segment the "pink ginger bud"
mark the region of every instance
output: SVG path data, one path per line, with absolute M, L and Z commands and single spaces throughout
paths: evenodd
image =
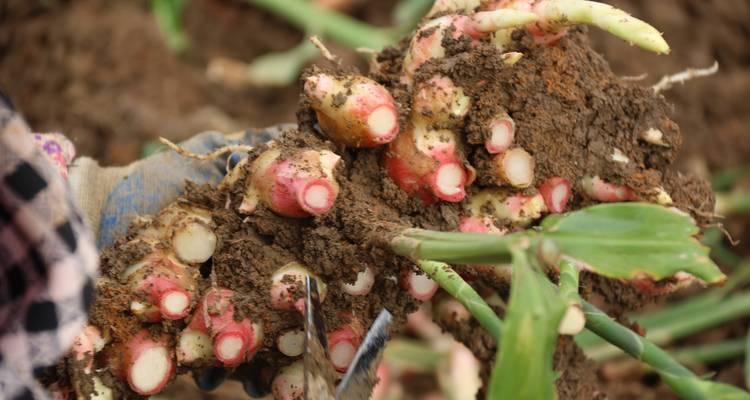
M 312 108 L 316 111 L 319 123 L 324 132 L 335 142 L 351 147 L 366 148 L 374 147 L 388 143 L 395 139 L 399 131 L 398 112 L 394 99 L 386 88 L 371 79 L 360 76 L 349 76 L 340 78 L 324 73 L 320 73 L 307 78 L 304 89 L 312 104 Z
M 131 389 L 142 396 L 149 396 L 160 392 L 170 380 L 175 371 L 175 366 L 172 348 L 168 345 L 169 341 L 167 336 L 162 336 L 154 339 L 147 330 L 142 330 L 127 341 L 124 346 L 122 356 L 122 364 L 121 368 Z
M 584 193 L 592 199 L 601 202 L 619 202 L 636 200 L 637 197 L 634 191 L 630 188 L 626 186 L 609 183 L 604 181 L 597 176 L 587 176 L 582 179 L 581 183 Z
M 207 357 L 207 346 L 209 342 L 214 355 L 219 362 L 226 366 L 234 366 L 246 361 L 259 344 L 256 343 L 258 336 L 254 331 L 254 326 L 249 318 L 245 318 L 239 321 L 236 320 L 236 312 L 233 300 L 235 295 L 233 291 L 226 289 L 211 289 L 204 296 L 196 310 L 188 327 L 182 332 L 178 348 L 178 358 L 186 363 Z
M 253 213 L 260 201 L 276 213 L 283 216 L 301 218 L 325 214 L 332 208 L 339 192 L 339 186 L 334 176 L 333 171 L 340 160 L 339 156 L 329 151 L 303 150 L 293 154 L 290 158 L 281 160 L 281 151 L 273 149 L 263 153 L 253 162 L 251 183 L 246 192 L 241 206 L 240 211 L 247 214 Z
M 131 303 L 131 311 L 144 317 L 147 321 L 156 322 L 162 319 L 177 320 L 186 317 L 190 311 L 194 294 L 196 289 L 196 278 L 197 270 L 181 263 L 172 257 L 160 252 L 155 252 L 141 262 L 130 267 L 125 273 L 134 293 L 142 297 L 144 301 L 135 301 Z
M 546 180 L 541 186 L 539 190 L 544 199 L 547 209 L 553 213 L 560 213 L 564 212 L 566 208 L 572 193 L 572 184 L 566 179 L 559 177 L 553 177 Z
M 390 144 L 385 156 L 385 167 L 392 180 L 403 190 L 411 195 L 421 199 L 429 205 L 438 199 L 450 202 L 460 202 L 465 196 L 465 186 L 471 183 L 470 179 L 474 173 L 464 166 L 459 157 L 455 134 L 448 130 L 428 130 L 418 124 L 401 133 L 397 139 Z

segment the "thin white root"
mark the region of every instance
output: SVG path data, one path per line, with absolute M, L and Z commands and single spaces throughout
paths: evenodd
M 311 36 L 309 39 L 311 43 L 317 47 L 325 59 L 340 66 L 341 62 L 341 59 L 330 52 L 330 51 L 322 42 L 317 36 Z
M 226 153 L 230 152 L 241 151 L 248 152 L 253 150 L 253 146 L 237 144 L 235 145 L 227 145 L 206 154 L 197 154 L 185 149 L 165 138 L 161 137 L 159 139 L 161 143 L 167 146 L 181 156 L 203 161 L 211 161 Z
M 619 78 L 623 81 L 628 81 L 632 82 L 637 81 L 641 81 L 647 78 L 649 74 L 645 73 L 641 73 L 643 74 L 632 76 L 622 76 Z
M 698 69 L 690 68 L 676 74 L 665 76 L 656 84 L 652 88 L 655 94 L 657 94 L 663 91 L 668 90 L 678 83 L 684 83 L 687 81 L 697 78 L 710 76 L 718 72 L 719 66 L 718 61 L 715 61 L 711 67 Z

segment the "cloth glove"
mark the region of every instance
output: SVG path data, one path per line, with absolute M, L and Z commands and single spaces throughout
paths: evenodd
M 77 158 L 69 170 L 69 182 L 72 188 L 75 200 L 83 212 L 85 220 L 95 233 L 97 247 L 101 250 L 113 244 L 116 238 L 123 236 L 137 215 L 154 215 L 184 193 L 185 181 L 190 181 L 200 184 L 218 184 L 226 173 L 228 161 L 238 162 L 240 158 L 240 154 L 223 155 L 212 161 L 197 160 L 180 155 L 168 149 L 123 167 L 102 167 L 93 159 L 86 157 Z M 180 144 L 182 148 L 197 154 L 205 154 L 229 144 L 259 145 L 275 138 L 283 131 L 295 127 L 291 124 L 284 124 L 262 129 L 254 129 L 230 135 L 225 135 L 218 132 L 206 132 L 199 134 Z

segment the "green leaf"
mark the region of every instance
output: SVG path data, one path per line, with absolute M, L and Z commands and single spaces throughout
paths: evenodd
M 683 271 L 709 283 L 716 283 L 725 280 L 725 276 L 708 256 L 708 248 L 701 245 L 695 236 L 699 231 L 691 217 L 675 209 L 644 203 L 617 203 L 594 206 L 562 216 L 547 217 L 541 225 L 543 236 L 555 240 L 563 253 L 587 264 L 588 268 L 598 274 L 613 278 L 629 279 L 646 276 L 658 280 L 673 276 L 677 273 Z
M 746 400 L 750 399 L 750 393 L 731 385 L 715 382 L 703 380 L 697 377 L 681 376 L 677 376 L 669 374 L 661 374 L 662 377 L 669 386 L 673 388 L 680 398 L 684 400 Z
M 496 365 L 492 372 L 488 398 L 497 399 L 527 399 L 550 400 L 556 398 L 554 382 L 557 375 L 553 369 L 553 355 L 555 350 L 558 328 L 566 308 L 566 304 L 543 275 L 534 270 L 529 263 L 525 253 L 513 250 L 513 283 Z
M 186 50 L 189 46 L 189 42 L 184 32 L 182 25 L 182 18 L 183 12 L 188 0 L 152 0 L 151 4 L 151 8 L 161 32 L 168 46 L 176 53 L 180 53 Z

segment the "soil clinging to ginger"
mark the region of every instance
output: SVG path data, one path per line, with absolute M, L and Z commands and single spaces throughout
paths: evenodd
M 642 200 L 653 199 L 655 189 L 662 186 L 673 198 L 677 207 L 692 213 L 699 222 L 707 222 L 714 201 L 706 182 L 670 170 L 682 142 L 678 126 L 669 118 L 670 108 L 664 99 L 647 88 L 617 79 L 601 56 L 591 50 L 582 30 L 575 30 L 554 47 L 535 45 L 526 34 L 517 33 L 509 50 L 522 52 L 525 56 L 513 66 L 503 64 L 500 51 L 486 42 L 472 47 L 460 41 L 448 44 L 448 57 L 427 62 L 416 75 L 417 83 L 439 73 L 448 76 L 473 99 L 470 115 L 457 129 L 468 161 L 478 170 L 478 177 L 466 199 L 479 188 L 491 185 L 483 172 L 489 157 L 482 143 L 484 123 L 504 109 L 516 122 L 515 146 L 522 147 L 534 156 L 536 162 L 535 183 L 522 193 L 533 194 L 541 181 L 557 175 L 575 183 L 568 211 L 592 204 L 582 194 L 580 182 L 583 177 L 597 175 L 609 182 L 632 187 Z M 269 293 L 272 273 L 290 261 L 299 261 L 328 283 L 328 295 L 322 307 L 329 330 L 355 317 L 368 327 L 382 308 L 388 309 L 401 321 L 419 305 L 397 283 L 399 275 L 415 267 L 408 260 L 394 255 L 387 246 L 388 239 L 400 228 L 415 227 L 448 231 L 456 230 L 466 202 L 455 204 L 440 202 L 429 206 L 401 191 L 385 173 L 381 163 L 384 149 L 364 150 L 342 148 L 326 140 L 316 126 L 315 115 L 304 98 L 300 104 L 298 129 L 286 132 L 276 143 L 284 152 L 304 148 L 332 150 L 343 158 L 336 174 L 341 190 L 333 209 L 324 216 L 306 219 L 283 218 L 262 207 L 249 217 L 236 212 L 248 177 L 249 163 L 245 167 L 245 177 L 228 186 L 219 188 L 190 186 L 185 200 L 211 209 L 219 244 L 210 265 L 204 265 L 202 291 L 214 284 L 234 290 L 240 315 L 264 324 L 265 346 L 256 356 L 274 369 L 292 362 L 276 350 L 275 342 L 280 332 L 303 326 L 300 313 L 271 310 Z M 99 326 L 116 328 L 115 339 L 122 340 L 141 324 L 128 314 L 129 294 L 115 277 L 124 266 L 143 255 L 139 249 L 127 245 L 127 237 L 103 255 L 103 270 L 111 278 L 106 288 L 102 284 L 91 320 Z M 570 340 L 560 340 L 555 366 L 564 374 L 558 385 L 561 399 L 595 398 L 593 370 Z M 378 58 L 379 68 L 370 75 L 390 89 L 400 106 L 402 131 L 409 122 L 411 92 L 399 83 L 405 40 L 399 48 L 385 50 Z M 488 367 L 494 358 L 495 346 L 475 323 L 450 328 Z M 625 284 L 614 282 L 610 285 L 595 285 L 592 290 L 623 307 L 634 308 L 649 299 Z M 357 273 L 367 267 L 372 269 L 377 280 L 369 296 L 348 296 L 339 285 L 354 281 Z M 651 128 L 661 129 L 668 146 L 654 146 L 638 140 L 639 133 Z M 184 328 L 184 321 L 153 325 L 152 329 L 176 335 Z M 630 159 L 628 163 L 613 162 L 614 148 Z M 505 221 L 495 221 L 500 228 L 522 229 Z M 485 283 L 499 289 L 502 284 L 489 278 Z M 251 159 L 260 155 L 263 147 L 250 153 Z

